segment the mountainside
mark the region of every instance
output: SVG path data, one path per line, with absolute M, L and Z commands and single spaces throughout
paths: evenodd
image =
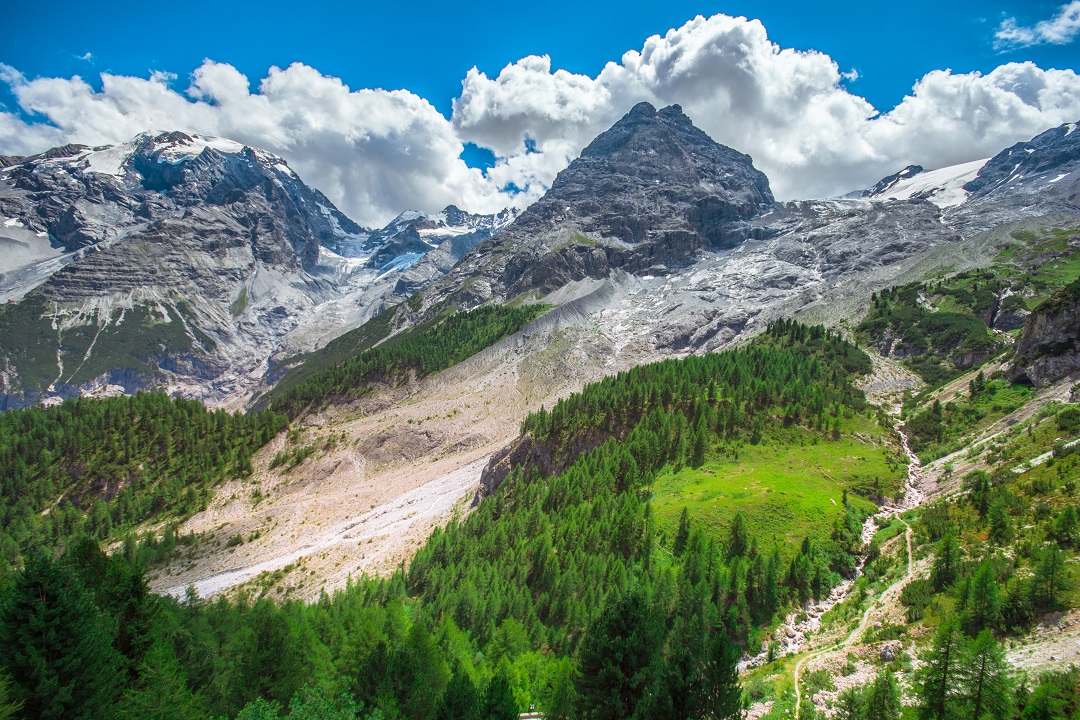
M 985 262 L 985 240 L 1005 223 L 1022 224 L 1047 216 L 1074 217 L 1080 210 L 1075 154 L 1080 146 L 1080 133 L 1070 133 L 1068 124 L 992 159 L 926 173 L 908 167 L 859 197 L 774 203 L 765 180 L 745 156 L 716 144 L 696 130 L 676 106 L 660 111 L 641 104 L 598 139 L 558 177 L 549 193 L 492 239 L 477 246 L 452 271 L 423 290 L 395 320 L 399 328 L 423 320 L 450 303 L 469 308 L 481 303 L 540 298 L 555 305 L 589 297 L 589 323 L 616 345 L 608 366 L 623 367 L 670 354 L 722 348 L 748 329 L 759 329 L 770 319 L 799 311 L 829 322 L 855 317 L 872 290 L 890 286 L 900 277 L 920 278 L 929 266 L 959 270 Z M 1030 172 L 998 178 L 1009 152 L 1020 152 Z
M 1080 351 L 1080 134 L 1067 124 L 982 161 L 931 171 L 911 166 L 845 198 L 778 203 L 748 157 L 711 142 L 677 108 L 638 106 L 583 151 L 542 199 L 519 215 L 473 216 L 451 207 L 431 217 L 407 211 L 379 231 L 348 225 L 269 156 L 210 137 L 141 136 L 131 150 L 66 148 L 10 164 L 0 196 L 22 300 L 0 307 L 3 384 L 51 383 L 50 399 L 119 379 L 220 399 L 262 390 L 258 412 L 232 414 L 161 394 L 68 402 L 0 413 L 0 716 L 13 696 L 32 715 L 71 716 L 92 705 L 101 717 L 142 717 L 165 708 L 182 717 L 504 718 L 531 707 L 549 718 L 832 717 L 1051 718 L 1080 716 L 1080 670 L 1067 670 L 1080 640 L 1080 518 Z M 54 662 L 71 692 L 57 695 L 39 679 L 43 656 Z
M 377 232 L 361 228 L 337 210 L 325 196 L 304 184 L 280 157 L 227 140 L 175 133 L 144 134 L 123 145 L 94 148 L 70 145 L 11 163 L 0 176 L 0 299 L 9 303 L 0 310 L 0 407 L 23 405 L 42 398 L 89 392 L 117 393 L 158 386 L 213 402 L 238 403 L 261 383 L 275 359 L 315 348 L 441 274 L 480 239 L 499 229 L 506 216 L 471 216 L 452 207 L 430 219 L 416 213 Z M 403 273 L 434 248 L 437 256 L 404 278 Z M 419 245 L 402 240 L 411 233 Z

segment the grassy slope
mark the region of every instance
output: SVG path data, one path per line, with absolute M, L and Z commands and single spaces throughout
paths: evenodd
M 1008 346 L 1009 341 L 1005 334 L 987 330 L 979 315 L 987 313 L 995 296 L 1004 310 L 1032 309 L 1059 289 L 1080 276 L 1080 228 L 1067 226 L 1016 231 L 992 244 L 996 252 L 987 266 L 946 277 L 942 275 L 894 288 L 887 305 L 874 306 L 855 330 L 861 341 L 877 344 L 883 337 L 888 326 L 900 339 L 897 348 L 923 348 L 928 351 L 902 362 L 934 386 L 966 373 L 972 355 L 985 356 Z
M 753 536 L 767 548 L 776 543 L 786 559 L 793 555 L 804 536 L 827 537 L 841 510 L 841 499 L 845 489 L 865 494 L 876 484 L 884 494 L 894 493 L 907 469 L 895 461 L 897 450 L 882 428 L 863 416 L 847 420 L 844 432 L 857 432 L 859 436 L 845 434 L 838 440 L 822 437 L 805 442 L 809 433 L 791 432 L 739 449 L 737 459 L 730 454 L 710 457 L 700 469 L 686 468 L 673 474 L 670 470 L 660 475 L 654 485 L 653 506 L 659 520 L 675 524 L 683 507 L 688 508 L 692 517 L 717 538 L 725 538 L 735 512 L 743 511 Z M 876 507 L 869 501 L 852 493 L 851 503 L 869 512 Z

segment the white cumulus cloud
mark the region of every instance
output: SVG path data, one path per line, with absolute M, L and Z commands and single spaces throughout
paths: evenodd
M 282 155 L 301 176 L 327 194 L 342 210 L 363 224 L 379 225 L 404 208 L 438 209 L 452 202 L 487 211 L 502 209 L 507 201 L 478 170 L 468 168 L 459 156 L 464 148 L 448 120 L 424 99 L 405 91 L 351 90 L 337 78 L 323 76 L 313 68 L 297 63 L 285 69 L 272 68 L 253 93 L 248 78 L 230 65 L 206 61 L 193 74 L 184 94 L 169 87 L 170 76 L 155 73 L 149 79 L 103 74 L 100 92 L 78 77 L 26 79 L 10 67 L 0 67 L 0 78 L 9 84 L 23 110 L 44 116 L 49 122 L 28 124 L 10 113 L 0 113 L 0 152 L 26 154 L 70 141 L 93 145 L 122 142 L 147 129 L 173 129 L 228 137 Z
M 232 66 L 207 60 L 192 74 L 181 92 L 166 74 L 142 78 L 103 74 L 99 91 L 78 77 L 26 79 L 12 68 L 0 65 L 0 79 L 10 86 L 24 112 L 43 116 L 48 122 L 27 123 L 22 116 L 0 112 L 0 153 L 25 154 L 66 142 L 93 144 L 120 142 L 148 129 L 174 129 L 226 136 L 282 155 L 302 176 L 360 222 L 377 226 L 407 207 L 432 212 L 451 202 L 471 211 L 488 212 L 537 198 L 568 163 L 596 136 L 642 100 L 658 107 L 678 102 L 694 122 L 717 141 L 752 155 L 756 165 L 768 174 L 777 198 L 792 199 L 833 195 L 866 186 L 910 163 L 935 168 L 985 157 L 1055 125 L 1080 119 L 1080 78 L 1071 70 L 1044 70 L 1030 63 L 1010 63 L 983 74 L 934 71 L 917 80 L 897 107 L 881 112 L 845 86 L 851 79 L 827 53 L 783 48 L 772 42 L 760 21 L 720 15 L 696 18 L 662 36 L 652 36 L 592 77 L 555 68 L 547 56 L 530 56 L 508 65 L 493 78 L 473 68 L 465 77 L 448 120 L 426 100 L 408 91 L 356 90 L 303 64 L 271 69 L 256 85 Z M 466 167 L 460 156 L 466 141 L 492 150 L 496 165 L 484 172 Z
M 1067 44 L 1073 41 L 1080 32 L 1080 0 L 1074 0 L 1060 8 L 1057 14 L 1051 19 L 1041 21 L 1030 27 L 1021 26 L 1015 17 L 1009 17 L 1003 20 L 995 34 L 995 46 L 999 49 L 1008 49 L 1043 44 Z

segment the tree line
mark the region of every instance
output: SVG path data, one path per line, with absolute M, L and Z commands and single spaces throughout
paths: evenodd
M 526 305 L 520 307 L 486 306 L 437 318 L 429 323 L 399 335 L 330 367 L 319 370 L 294 385 L 283 390 L 271 392 L 268 406 L 274 411 L 295 418 L 307 409 L 363 395 L 376 383 L 393 383 L 409 377 L 421 378 L 455 365 L 520 329 L 550 308 L 546 305 Z

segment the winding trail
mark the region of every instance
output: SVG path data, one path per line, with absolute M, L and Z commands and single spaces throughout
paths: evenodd
M 806 655 L 797 662 L 793 673 L 796 698 L 794 717 L 799 720 L 802 699 L 800 680 L 802 669 L 811 660 L 820 656 L 838 652 L 858 642 L 867 627 L 872 612 L 887 599 L 899 595 L 903 587 L 913 577 L 914 569 L 912 542 L 912 527 L 900 517 L 905 527 L 905 537 L 907 560 L 907 569 L 904 575 L 893 583 L 874 600 L 863 613 L 858 624 L 845 639 L 836 644 Z M 918 506 L 925 500 L 925 495 L 919 486 L 922 476 L 920 461 L 910 448 L 906 432 L 901 421 L 896 428 L 909 461 L 907 478 L 903 500 L 895 506 L 883 506 L 878 513 L 867 520 L 863 528 L 864 547 L 872 538 L 877 529 L 876 518 L 898 517 L 900 513 Z M 861 574 L 866 560 L 865 555 L 857 566 L 854 578 L 847 583 L 841 602 L 847 599 L 854 582 Z M 829 605 L 829 609 L 839 603 L 833 602 Z

